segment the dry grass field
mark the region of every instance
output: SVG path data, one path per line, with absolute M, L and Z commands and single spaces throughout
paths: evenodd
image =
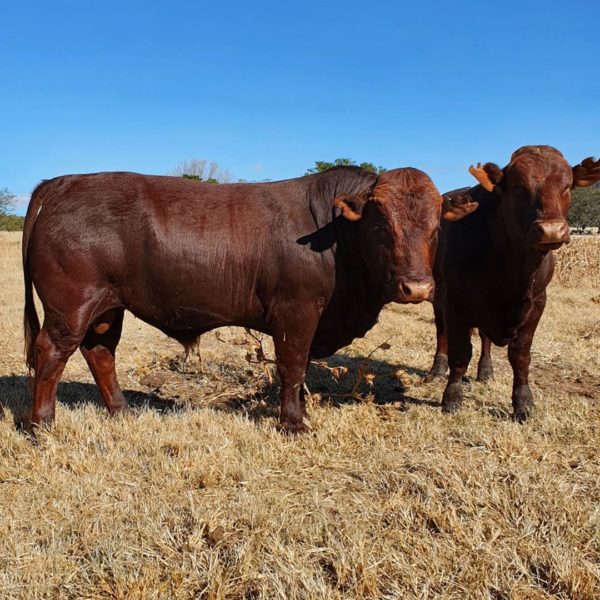
M 22 290 L 19 234 L 0 234 L 0 597 L 5 598 L 231 598 L 540 599 L 553 597 L 592 600 L 600 595 L 600 238 L 578 239 L 557 253 L 561 263 L 533 349 L 532 385 L 537 404 L 535 416 L 524 426 L 510 421 L 510 372 L 504 349 L 495 349 L 496 381 L 491 384 L 467 383 L 464 411 L 448 417 L 438 409 L 444 383 L 421 384 L 433 354 L 434 330 L 430 305 L 389 307 L 371 332 L 321 366 L 312 367 L 308 381 L 312 433 L 290 438 L 276 432 L 277 386 L 269 381 L 269 366 L 246 360 L 255 353 L 242 330 L 225 330 L 203 337 L 199 355 L 184 361 L 181 347 L 129 315 L 118 352 L 118 376 L 134 410 L 128 416 L 109 419 L 81 355 L 71 358 L 58 393 L 57 422 L 50 432 L 40 432 L 36 445 L 14 425 L 25 417 L 30 407 L 22 355 Z M 353 389 L 359 368 L 365 373 L 354 397 L 343 394 Z

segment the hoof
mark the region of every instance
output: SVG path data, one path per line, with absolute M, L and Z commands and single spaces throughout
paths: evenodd
M 512 417 L 513 421 L 514 421 L 521 424 L 525 423 L 528 419 L 530 415 L 530 411 L 519 410 L 515 410 L 513 413 Z
M 436 380 L 444 379 L 446 375 L 444 371 L 444 373 L 440 372 L 436 372 L 432 370 L 424 377 L 423 382 L 424 383 L 430 383 Z
M 119 405 L 108 408 L 109 415 L 112 417 L 116 417 L 120 415 L 126 416 L 132 414 L 132 411 L 128 404 L 122 404 L 124 405 Z
M 29 427 L 33 430 L 40 430 L 38 429 L 50 430 L 54 423 L 55 416 L 54 411 L 44 414 L 32 415 L 29 421 Z
M 54 419 L 43 419 L 36 422 L 31 418 L 26 420 L 22 420 L 16 427 L 36 446 L 39 442 L 38 434 L 42 432 L 50 432 L 54 423 Z
M 513 413 L 513 420 L 520 423 L 524 423 L 532 414 L 534 407 L 533 397 L 530 389 L 528 385 L 524 385 L 514 391 L 512 400 L 514 412 Z
M 490 366 L 485 366 L 479 369 L 478 368 L 477 379 L 475 379 L 479 382 L 486 382 L 490 381 L 494 379 L 494 373 L 493 368 L 490 364 Z
M 435 358 L 432 366 L 429 372 L 425 377 L 423 381 L 425 383 L 429 383 L 437 379 L 445 378 L 448 368 L 448 360 L 446 355 L 442 354 L 438 354 Z
M 462 402 L 445 402 L 447 403 L 442 403 L 442 413 L 447 414 L 452 414 L 457 412 L 461 409 L 462 405 Z
M 454 383 L 449 385 L 448 385 L 443 395 L 442 402 L 442 412 L 446 414 L 456 413 L 462 407 L 463 395 L 461 385 L 461 383 Z
M 298 422 L 283 421 L 278 424 L 277 428 L 280 433 L 288 435 L 293 435 L 310 432 L 310 428 L 302 421 Z

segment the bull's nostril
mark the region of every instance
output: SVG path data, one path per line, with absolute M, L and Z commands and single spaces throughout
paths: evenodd
M 402 283 L 401 288 L 402 294 L 407 301 L 420 301 L 429 299 L 433 291 L 433 282 L 428 280 L 423 280 L 421 281 L 406 281 Z

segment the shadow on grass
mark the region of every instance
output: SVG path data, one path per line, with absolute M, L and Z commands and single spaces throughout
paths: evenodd
M 27 377 L 13 374 L 0 377 L 0 418 L 3 418 L 5 408 L 11 411 L 18 426 L 29 418 L 31 410 L 32 396 L 28 388 Z M 63 381 L 58 385 L 57 398 L 59 403 L 70 408 L 74 408 L 90 404 L 105 408 L 104 403 L 95 384 Z M 174 399 L 161 397 L 154 393 L 146 393 L 135 390 L 124 390 L 123 392 L 131 408 L 142 410 L 150 409 L 162 413 L 175 412 L 183 409 Z
M 370 395 L 370 401 L 377 405 L 397 404 L 400 411 L 407 410 L 407 405 L 426 406 L 439 409 L 439 401 L 435 399 L 422 399 L 409 395 L 413 385 L 406 386 L 396 375 L 399 371 L 412 379 L 422 380 L 426 371 L 405 365 L 393 364 L 372 358 L 352 357 L 340 354 L 319 362 L 326 367 L 310 364 L 306 384 L 312 396 L 319 394 L 322 405 L 340 406 L 358 403 Z M 279 382 L 276 374 L 271 380 L 261 372 L 258 376 L 245 365 L 232 364 L 223 373 L 223 365 L 219 361 L 212 370 L 209 363 L 202 374 L 189 370 L 169 369 L 191 385 L 197 387 L 200 398 L 204 396 L 210 399 L 206 402 L 201 401 L 198 405 L 218 411 L 242 414 L 247 418 L 256 422 L 266 419 L 277 419 L 279 411 Z M 25 376 L 12 374 L 0 377 L 0 419 L 6 409 L 11 411 L 18 427 L 30 417 L 32 397 Z M 123 390 L 129 406 L 135 410 L 152 410 L 162 413 L 185 411 L 190 404 L 181 402 L 178 396 L 170 397 L 160 394 L 159 389 L 148 393 L 138 390 Z M 105 408 L 96 384 L 64 381 L 59 384 L 57 398 L 59 403 L 70 408 L 92 404 Z M 210 383 L 231 379 L 231 393 L 222 393 L 217 400 L 211 401 Z M 370 384 L 363 378 L 354 390 L 360 367 L 364 373 L 375 375 Z
M 409 393 L 412 386 L 407 387 L 396 375 L 398 371 L 422 380 L 427 371 L 403 365 L 393 365 L 387 362 L 371 358 L 335 355 L 319 362 L 326 367 L 310 363 L 305 384 L 312 396 L 319 394 L 321 405 L 341 406 L 358 403 L 368 396 L 375 405 L 385 405 L 398 404 L 401 411 L 407 410 L 407 405 L 428 406 L 439 409 L 439 401 L 434 399 L 425 399 L 413 397 Z M 215 410 L 234 413 L 241 413 L 252 421 L 259 421 L 265 418 L 277 419 L 279 412 L 279 383 L 276 377 L 270 383 L 266 377 L 258 385 L 254 382 L 254 389 L 252 394 L 242 396 L 235 394 L 210 406 Z M 353 393 L 360 367 L 366 373 L 375 375 L 370 385 L 363 379 Z

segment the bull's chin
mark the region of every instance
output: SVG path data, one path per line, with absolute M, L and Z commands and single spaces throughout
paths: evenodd
M 542 252 L 546 252 L 557 249 L 564 245 L 564 244 L 568 242 L 558 241 L 559 242 L 537 243 L 535 246 L 538 250 Z
M 431 301 L 431 298 L 425 297 L 412 297 L 406 296 L 402 294 L 397 294 L 389 301 L 392 302 L 402 304 L 418 304 L 425 301 Z
M 384 295 L 384 303 L 386 304 L 390 303 L 407 304 L 418 304 L 425 301 L 433 302 L 433 293 L 432 291 L 428 297 L 426 294 L 411 294 L 403 293 L 398 286 L 390 286 L 386 291 Z

